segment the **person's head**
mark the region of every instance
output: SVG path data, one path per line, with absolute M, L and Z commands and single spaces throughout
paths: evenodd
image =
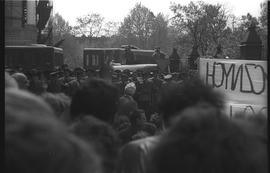
M 117 115 L 114 121 L 114 128 L 119 131 L 125 129 L 130 126 L 130 121 L 128 117 L 129 116 L 121 115 Z
M 167 83 L 168 82 L 172 80 L 172 75 L 170 74 L 166 75 L 165 74 L 164 79 Z
M 150 117 L 150 118 L 149 122 L 155 124 L 157 128 L 161 128 L 163 124 L 163 121 L 161 117 L 158 113 L 154 113 L 156 114 L 152 114 Z
M 82 85 L 76 92 L 73 96 L 72 99 L 70 108 L 70 112 L 73 119 L 75 119 L 80 116 L 83 115 L 92 115 L 101 120 L 110 123 L 112 123 L 114 118 L 114 114 L 116 113 L 119 96 L 118 95 L 118 89 L 110 83 L 104 80 L 100 79 L 87 79 Z
M 15 79 L 12 77 L 6 72 L 5 73 L 5 88 L 18 88 L 18 85 Z
M 129 76 L 131 72 L 129 69 L 125 69 L 124 71 L 123 69 L 123 74 L 127 74 L 125 75 Z
M 24 172 L 31 173 L 41 172 L 46 173 L 84 173 L 100 171 L 100 161 L 99 157 L 95 152 L 92 146 L 88 145 L 80 139 L 69 133 L 67 128 L 53 117 L 49 115 L 52 112 L 48 106 L 40 104 L 38 108 L 36 105 L 29 105 L 28 107 L 18 106 L 18 104 L 24 105 L 30 103 L 18 102 L 15 104 L 10 101 L 18 99 L 9 90 L 6 94 L 5 113 L 5 172 L 10 173 Z M 30 107 L 31 107 L 37 111 L 29 110 Z M 18 90 L 16 91 L 23 92 Z
M 62 70 L 65 70 L 69 68 L 68 65 L 69 64 L 63 64 L 61 67 Z
M 125 74 L 123 73 L 122 72 L 121 77 L 122 82 L 127 82 L 128 80 L 128 75 Z
M 115 73 L 120 75 L 121 74 L 121 70 L 116 70 L 114 71 Z
M 71 100 L 69 97 L 62 93 L 57 94 L 51 93 L 45 92 L 47 93 L 43 93 L 41 96 L 52 108 L 54 111 L 56 115 L 56 116 L 60 118 L 63 113 L 65 113 L 69 108 Z
M 64 69 L 64 77 L 70 77 L 70 76 L 72 72 L 70 69 Z
M 118 110 L 117 113 L 120 115 L 124 115 L 129 116 L 131 112 L 132 112 L 137 109 L 138 105 L 137 107 L 137 102 L 130 96 L 126 95 L 119 98 Z
M 85 116 L 71 126 L 71 131 L 75 134 L 83 139 L 93 146 L 96 152 L 102 157 L 102 161 L 103 173 L 113 172 L 114 168 L 115 170 L 116 159 L 120 145 L 119 146 L 120 142 L 117 135 L 117 134 L 111 126 L 104 122 L 99 120 L 92 116 Z
M 10 75 L 14 74 L 16 71 L 15 69 L 11 68 L 7 68 L 9 67 L 5 68 L 5 72 L 9 74 Z
M 77 77 L 80 77 L 84 75 L 85 71 L 85 69 L 81 67 L 78 67 L 74 69 L 74 73 L 75 73 Z
M 138 77 L 141 77 L 143 72 L 142 70 L 138 69 L 135 71 Z
M 124 93 L 127 95 L 132 96 L 135 94 L 136 90 L 136 86 L 134 82 L 129 82 L 131 83 L 128 83 L 125 87 Z
M 89 78 L 93 78 L 95 75 L 95 70 L 93 69 L 87 69 L 86 73 L 88 77 Z
M 55 116 L 53 111 L 49 105 L 41 98 L 29 92 L 12 88 L 10 88 L 5 90 L 5 110 L 17 115 L 31 114 L 34 116 L 38 116 L 42 117 L 49 116 Z
M 202 102 L 206 103 L 215 107 L 219 109 L 220 110 L 222 110 L 224 105 L 223 96 L 218 92 L 209 86 L 205 85 L 201 80 L 197 79 L 191 79 L 183 82 L 179 84 L 174 83 L 169 86 L 163 90 L 160 101 L 159 102 L 159 112 L 163 117 L 165 125 L 169 125 L 170 119 L 174 117 L 177 113 L 189 107 L 194 106 Z
M 125 47 L 125 52 L 127 52 L 131 51 L 131 47 L 132 46 L 128 45 L 126 46 Z
M 211 107 L 207 109 L 203 108 L 200 108 L 196 107 L 191 107 L 182 112 L 175 121 L 174 125 L 161 137 L 159 145 L 158 143 L 152 152 L 152 153 L 149 165 L 154 165 L 149 168 L 149 173 L 164 173 L 169 172 L 173 173 L 182 172 L 191 173 L 195 172 L 206 173 L 212 172 L 219 173 L 244 173 L 252 173 L 256 172 L 265 173 L 267 172 L 267 138 L 253 132 L 257 129 L 245 120 L 241 122 L 229 119 L 226 115 L 222 115 L 216 107 Z
M 55 71 L 49 74 L 50 75 L 50 79 L 53 80 L 57 80 L 59 76 L 59 72 L 57 71 Z
M 35 81 L 39 79 L 41 75 L 41 72 L 34 68 L 32 69 L 31 69 L 30 73 L 31 79 Z
M 130 116 L 129 118 L 130 120 L 131 125 L 135 127 L 135 126 L 138 127 L 142 127 L 145 122 L 146 122 L 146 118 L 145 111 L 141 109 L 136 109 Z
M 29 86 L 29 81 L 27 77 L 22 73 L 14 73 L 12 76 L 17 82 L 19 89 L 22 89 L 26 90 Z

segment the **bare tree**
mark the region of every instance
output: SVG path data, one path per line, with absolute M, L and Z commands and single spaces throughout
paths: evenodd
M 57 13 L 50 19 L 52 20 L 52 24 L 53 30 L 52 29 L 53 35 L 53 39 L 54 41 L 52 42 L 57 43 L 60 42 L 58 41 L 63 42 L 60 40 L 64 40 L 66 35 L 69 34 L 71 34 L 72 27 L 69 24 L 59 13 Z
M 267 29 L 267 23 L 268 21 L 267 16 L 268 10 L 267 5 L 267 1 L 265 0 L 264 2 L 260 4 L 261 11 L 260 14 L 259 20 L 262 27 L 266 27 Z
M 198 46 L 202 55 L 205 55 L 209 53 L 214 53 L 210 48 L 217 46 L 220 40 L 224 35 L 226 28 L 228 17 L 225 8 L 220 4 L 215 4 L 215 5 L 204 3 L 206 2 L 200 1 L 195 3 L 191 1 L 188 5 L 175 4 L 175 3 L 171 5 L 170 9 L 174 12 L 174 16 L 172 19 L 172 24 L 179 32 L 186 33 L 192 38 L 193 45 Z
M 119 34 L 126 38 L 126 40 L 130 43 L 134 43 L 138 46 L 142 48 L 148 48 L 147 44 L 153 32 L 153 25 L 155 17 L 152 11 L 151 11 L 146 7 L 142 5 L 139 3 L 137 3 L 130 13 L 124 20 L 124 21 L 119 29 Z
M 77 25 L 73 28 L 75 36 L 76 35 L 83 35 L 87 36 L 91 38 L 100 36 L 100 34 L 102 29 L 104 18 L 99 14 L 95 13 L 91 13 L 84 16 L 78 17 L 77 20 Z
M 158 13 L 154 20 L 153 25 L 153 32 L 150 39 L 151 42 L 150 47 L 155 48 L 153 47 L 158 46 L 164 49 L 167 49 L 168 45 L 168 34 L 169 30 L 168 23 L 168 17 L 165 17 L 162 13 Z
M 119 27 L 119 23 L 110 21 L 108 22 L 106 22 L 103 28 L 103 35 L 107 37 L 111 37 L 112 36 L 117 35 Z
M 267 24 L 268 20 L 267 16 L 268 12 L 267 1 L 265 0 L 264 2 L 260 4 L 261 10 L 259 20 L 261 28 L 261 30 L 259 32 L 261 36 L 263 47 L 262 52 L 263 50 L 262 54 L 262 58 L 264 59 L 268 59 L 267 54 L 268 56 L 268 40 L 267 42 L 268 29 Z

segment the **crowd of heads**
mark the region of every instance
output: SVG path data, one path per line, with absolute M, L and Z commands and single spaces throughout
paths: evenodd
M 146 167 L 141 172 L 153 173 L 180 172 L 190 173 L 195 172 L 207 173 L 211 172 L 220 173 L 231 172 L 236 173 L 251 172 L 262 173 L 267 172 L 267 117 L 261 114 L 249 115 L 243 113 L 231 118 L 223 112 L 225 104 L 224 96 L 192 75 L 177 73 L 161 73 L 157 71 L 113 71 L 112 76 L 112 81 L 102 79 L 96 71 L 79 68 L 71 70 L 66 65 L 53 71 L 42 71 L 32 70 L 27 72 L 22 70 L 6 70 L 5 75 L 5 143 L 6 169 L 7 173 L 24 172 L 29 173 L 33 172 L 54 173 L 69 172 L 126 173 L 120 167 L 127 167 L 128 172 L 134 172 L 131 164 L 126 164 L 125 160 L 132 160 L 132 162 L 141 162 L 142 157 L 148 157 L 145 161 Z M 133 142 L 145 140 L 150 137 L 158 137 L 158 142 L 148 151 L 138 157 L 134 157 L 130 155 L 124 156 L 125 147 Z M 136 150 L 131 152 L 140 152 Z

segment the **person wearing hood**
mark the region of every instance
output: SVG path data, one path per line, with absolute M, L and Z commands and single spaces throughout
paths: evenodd
M 124 92 L 125 95 L 129 95 L 129 96 L 133 97 L 136 91 L 136 86 L 134 82 L 132 82 L 128 83 L 125 87 Z
M 29 81 L 26 75 L 22 73 L 15 73 L 11 75 L 16 81 L 18 85 L 18 88 L 23 90 L 27 90 L 29 87 Z

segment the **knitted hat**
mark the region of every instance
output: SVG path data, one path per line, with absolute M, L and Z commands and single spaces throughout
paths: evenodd
M 125 87 L 125 92 L 127 95 L 131 95 L 131 96 L 135 94 L 136 90 L 136 86 L 135 83 L 132 82 L 128 83 Z

